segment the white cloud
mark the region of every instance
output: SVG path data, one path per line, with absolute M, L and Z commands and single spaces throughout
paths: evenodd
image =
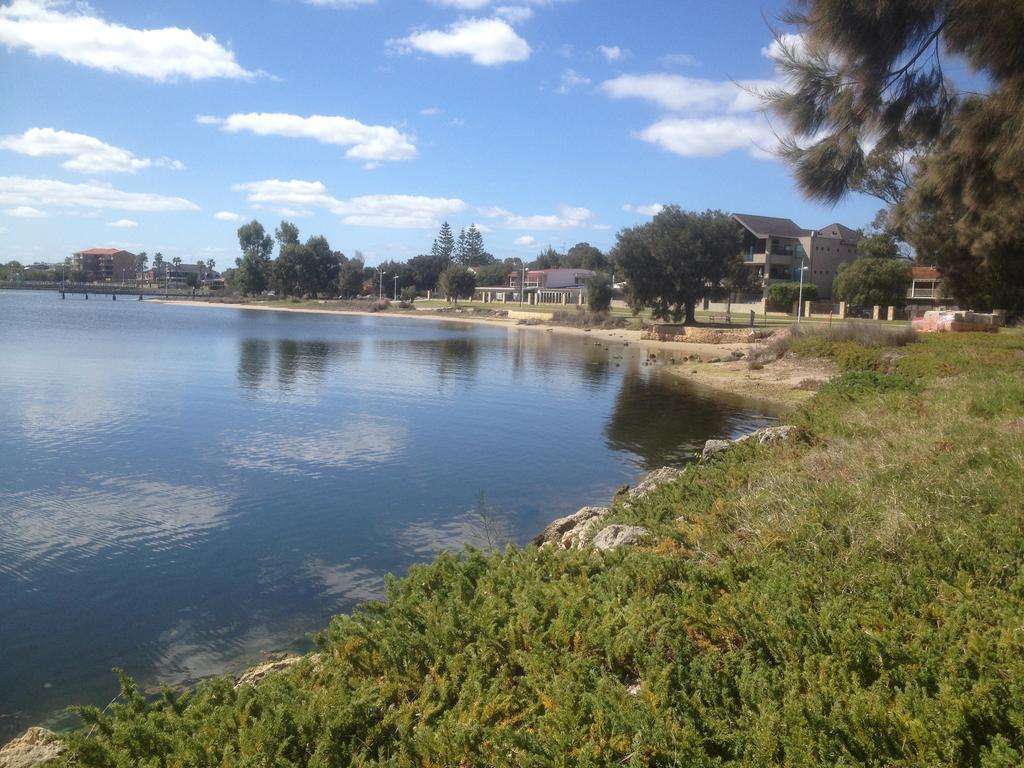
M 659 62 L 664 66 L 668 67 L 675 66 L 696 67 L 700 66 L 701 62 L 694 55 L 683 53 L 665 54 L 659 58 Z
M 754 157 L 765 159 L 773 157 L 771 151 L 778 142 L 766 119 L 760 116 L 721 116 L 702 118 L 680 118 L 668 117 L 658 121 L 637 134 L 639 138 L 675 154 L 688 157 L 701 157 L 718 156 L 737 149 L 747 150 Z
M 256 207 L 269 207 L 279 211 L 288 211 L 287 215 L 309 215 L 310 209 L 321 208 L 341 217 L 345 225 L 403 229 L 410 228 L 433 228 L 439 226 L 442 219 L 459 213 L 467 207 L 462 200 L 454 198 L 435 198 L 424 196 L 383 194 L 359 196 L 344 200 L 331 196 L 323 182 L 313 181 L 272 179 L 235 185 L 231 189 L 247 193 L 247 200 Z
M 530 55 L 531 49 L 527 41 L 520 37 L 507 21 L 498 18 L 484 19 L 471 18 L 457 21 L 444 30 L 425 30 L 413 33 L 402 39 L 390 41 L 391 46 L 401 52 L 415 50 L 443 57 L 468 56 L 474 63 L 484 66 L 493 66 L 511 62 L 525 61 Z
M 567 94 L 577 87 L 585 86 L 590 84 L 591 80 L 572 69 L 566 69 L 561 73 L 560 84 L 556 91 L 559 94 Z
M 12 217 L 25 218 L 44 218 L 48 216 L 48 214 L 38 209 L 24 205 L 19 206 L 4 210 L 4 213 Z
M 375 4 L 377 0 L 301 0 L 306 4 L 320 7 L 339 8 L 353 8 Z
M 183 163 L 165 158 L 154 160 L 135 156 L 131 151 L 110 145 L 92 136 L 48 128 L 32 128 L 19 135 L 0 136 L 0 148 L 35 157 L 48 156 L 65 156 L 70 157 L 62 165 L 65 169 L 86 173 L 107 173 L 132 172 L 151 167 L 165 167 L 177 170 L 184 169 Z
M 333 212 L 342 216 L 344 223 L 355 226 L 391 228 L 435 228 L 444 217 L 460 213 L 466 207 L 464 202 L 458 199 L 403 195 L 367 195 L 352 198 L 341 202 Z
M 114 228 L 125 229 L 131 229 L 139 226 L 138 222 L 128 219 L 120 219 L 112 222 L 109 222 L 107 226 Z
M 633 213 L 646 216 L 655 216 L 663 210 L 664 206 L 661 204 L 651 204 L 633 205 L 628 203 L 623 206 L 624 212 Z
M 441 109 L 435 106 L 424 108 L 419 111 L 420 116 L 436 116 L 441 113 Z
M 597 47 L 599 51 L 609 63 L 621 60 L 625 56 L 625 52 L 620 46 L 606 46 L 602 45 Z
M 783 58 L 784 48 L 795 54 L 798 58 L 807 54 L 807 43 L 805 39 L 802 35 L 793 33 L 782 33 L 778 37 L 774 38 L 769 45 L 761 49 L 761 54 L 767 58 L 777 61 Z
M 735 82 L 691 78 L 674 74 L 657 73 L 641 75 L 625 75 L 603 82 L 600 88 L 612 99 L 635 98 L 645 100 L 672 111 L 681 112 L 744 112 L 761 108 L 760 98 L 752 91 L 776 86 L 775 81 L 751 80 Z
M 536 240 L 533 236 L 525 235 L 515 239 L 513 242 L 515 245 L 523 247 L 530 247 L 536 245 Z
M 468 11 L 478 10 L 489 5 L 492 0 L 431 0 L 436 5 L 454 8 L 461 10 Z
M 242 218 L 239 214 L 227 211 L 220 211 L 214 214 L 214 218 L 221 221 L 236 222 L 241 220 Z
M 487 218 L 503 220 L 499 224 L 502 228 L 509 229 L 560 230 L 566 229 L 599 228 L 592 221 L 594 213 L 588 209 L 581 207 L 563 206 L 559 206 L 559 213 L 548 215 L 517 215 L 499 207 L 483 208 L 479 209 L 480 213 Z
M 758 92 L 776 86 L 777 82 L 765 80 L 725 81 L 691 78 L 676 74 L 657 73 L 638 75 L 625 75 L 603 82 L 600 87 L 612 99 L 635 98 L 650 102 L 676 114 L 666 116 L 633 135 L 670 152 L 687 157 L 710 157 L 741 149 L 760 159 L 771 158 L 777 145 L 777 140 L 766 118 L 759 114 L 763 106 Z
M 0 43 L 10 48 L 23 48 L 38 56 L 56 56 L 75 64 L 162 81 L 181 79 L 246 78 L 254 75 L 236 63 L 234 54 L 210 35 L 200 36 L 188 29 L 169 27 L 158 29 L 136 29 L 106 21 L 94 15 L 84 3 L 75 5 L 74 10 L 62 11 L 66 4 L 52 0 L 14 0 L 8 5 L 0 7 Z
M 518 5 L 513 5 L 509 6 L 498 6 L 494 8 L 495 14 L 514 24 L 522 23 L 532 18 L 534 13 L 532 8 Z
M 159 212 L 200 210 L 197 205 L 186 199 L 150 193 L 126 192 L 108 185 L 96 183 L 74 184 L 48 179 L 37 179 L 21 177 L 0 177 L 0 205 L 31 206 L 37 205 L 56 206 L 64 208 L 106 209 Z
M 296 138 L 311 138 L 321 143 L 351 147 L 345 153 L 346 157 L 372 162 L 391 160 L 407 160 L 417 157 L 417 150 L 410 137 L 389 126 L 367 125 L 353 119 L 339 116 L 314 115 L 306 117 L 284 113 L 236 113 L 224 118 L 200 115 L 195 119 L 199 124 L 219 125 L 222 131 L 233 133 L 246 131 L 263 136 L 271 135 Z

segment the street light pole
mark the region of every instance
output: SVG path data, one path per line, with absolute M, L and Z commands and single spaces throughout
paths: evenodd
M 393 297 L 396 302 L 398 297 L 397 294 L 397 282 L 399 278 L 397 274 L 394 277 L 394 284 Z
M 377 270 L 379 274 L 379 301 L 381 301 L 383 296 L 382 289 L 382 283 L 383 277 L 385 273 L 378 266 Z
M 800 276 L 798 298 L 798 303 L 796 323 L 799 325 L 803 311 L 803 303 L 802 296 L 804 277 L 804 272 L 806 271 L 807 267 L 803 265 L 803 256 L 801 259 Z
M 801 256 L 800 276 L 798 298 L 798 308 L 796 321 L 799 325 L 804 308 L 802 296 L 804 279 L 804 272 L 809 268 L 803 264 L 808 255 L 802 251 Z M 813 255 L 814 243 L 817 232 L 811 230 L 810 238 L 811 250 Z M 801 246 L 801 251 L 803 250 Z
M 522 308 L 524 300 L 525 291 L 526 273 L 527 273 L 525 260 L 520 259 L 522 266 L 522 273 L 520 289 L 520 307 Z

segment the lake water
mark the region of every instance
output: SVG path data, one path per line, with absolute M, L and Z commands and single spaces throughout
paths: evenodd
M 684 462 L 707 438 L 735 436 L 772 420 L 764 405 L 696 390 L 646 363 L 639 348 L 533 330 L 385 317 L 352 317 L 178 306 L 97 296 L 61 301 L 56 293 L 0 292 L 0 741 L 72 703 L 106 704 L 118 691 L 113 667 L 122 667 L 144 685 L 180 684 L 250 664 L 267 652 L 308 647 L 307 634 L 325 626 L 331 616 L 378 595 L 385 572 L 400 572 L 440 550 L 482 543 L 490 520 L 512 542 L 524 543 L 553 518 L 608 499 L 617 487 L 660 465 Z

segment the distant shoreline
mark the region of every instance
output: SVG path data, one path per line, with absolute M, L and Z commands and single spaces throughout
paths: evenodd
M 276 306 L 235 302 L 215 302 L 186 299 L 146 299 L 155 303 L 184 306 L 380 318 L 406 318 L 439 322 L 452 322 L 504 327 L 508 329 L 538 331 L 576 337 L 598 339 L 603 342 L 637 346 L 655 354 L 668 372 L 697 385 L 725 393 L 770 403 L 787 408 L 793 407 L 808 397 L 812 392 L 798 387 L 798 383 L 807 379 L 827 380 L 832 373 L 810 363 L 805 368 L 798 362 L 790 361 L 784 372 L 777 367 L 780 363 L 755 371 L 749 371 L 742 360 L 732 360 L 733 352 L 746 352 L 750 343 L 713 344 L 642 339 L 640 330 L 595 328 L 585 329 L 544 320 L 533 324 L 523 324 L 519 318 L 485 317 L 428 310 L 405 312 L 376 312 L 315 306 Z M 687 360 L 694 355 L 698 360 Z

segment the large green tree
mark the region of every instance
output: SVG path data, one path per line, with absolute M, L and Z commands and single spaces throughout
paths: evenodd
M 421 291 L 436 290 L 440 276 L 450 263 L 442 256 L 431 253 L 419 255 L 408 261 L 416 288 Z
M 740 257 L 741 235 L 738 225 L 722 211 L 687 212 L 674 205 L 666 207 L 648 223 L 619 231 L 612 256 L 628 283 L 627 298 L 634 313 L 649 307 L 654 318 L 695 323 L 695 305 L 702 298 L 715 292 Z
M 598 271 L 607 271 L 610 266 L 609 260 L 601 250 L 586 242 L 580 242 L 570 248 L 563 259 L 563 266 L 571 268 L 580 268 Z
M 242 256 L 236 259 L 235 285 L 245 295 L 254 295 L 262 293 L 267 288 L 270 270 L 270 262 L 274 240 L 265 231 L 261 223 L 255 220 L 241 226 L 237 232 Z
M 476 268 L 476 276 L 477 284 L 481 286 L 498 287 L 507 287 L 509 283 L 509 273 L 517 270 L 517 262 L 512 259 L 507 259 L 503 261 L 496 261 L 480 266 Z
M 459 264 L 454 264 L 443 272 L 440 278 L 440 289 L 447 299 L 452 300 L 457 304 L 459 298 L 471 298 L 476 286 L 476 279 L 473 273 L 464 266 Z
M 883 0 L 793 0 L 786 20 L 796 25 L 800 37 L 779 38 L 785 87 L 765 93 L 770 108 L 791 136 L 782 149 L 803 191 L 810 196 L 834 203 L 852 189 L 875 195 L 894 206 L 890 220 L 899 236 L 915 247 L 919 259 L 939 266 L 950 291 L 962 302 L 980 306 L 996 304 L 1024 312 L 1024 140 L 1024 60 L 1019 42 L 1024 38 L 1024 3 L 1003 0 Z M 988 82 L 982 92 L 957 92 L 947 75 L 944 58 L 961 57 Z
M 352 298 L 361 294 L 364 283 L 365 265 L 361 257 L 357 255 L 353 258 L 341 261 L 338 273 L 338 294 L 343 298 Z
M 538 254 L 533 261 L 527 266 L 531 269 L 555 269 L 564 266 L 565 254 L 561 254 L 549 245 L 545 250 Z
M 910 265 L 908 261 L 898 258 L 882 258 L 870 256 L 863 256 L 848 264 L 841 265 L 833 283 L 832 291 L 835 299 L 857 306 L 903 306 L 911 280 Z
M 299 229 L 294 223 L 282 220 L 279 227 L 275 231 L 274 236 L 279 245 L 279 248 L 283 248 L 287 245 L 291 244 L 296 245 L 300 243 L 299 234 Z

